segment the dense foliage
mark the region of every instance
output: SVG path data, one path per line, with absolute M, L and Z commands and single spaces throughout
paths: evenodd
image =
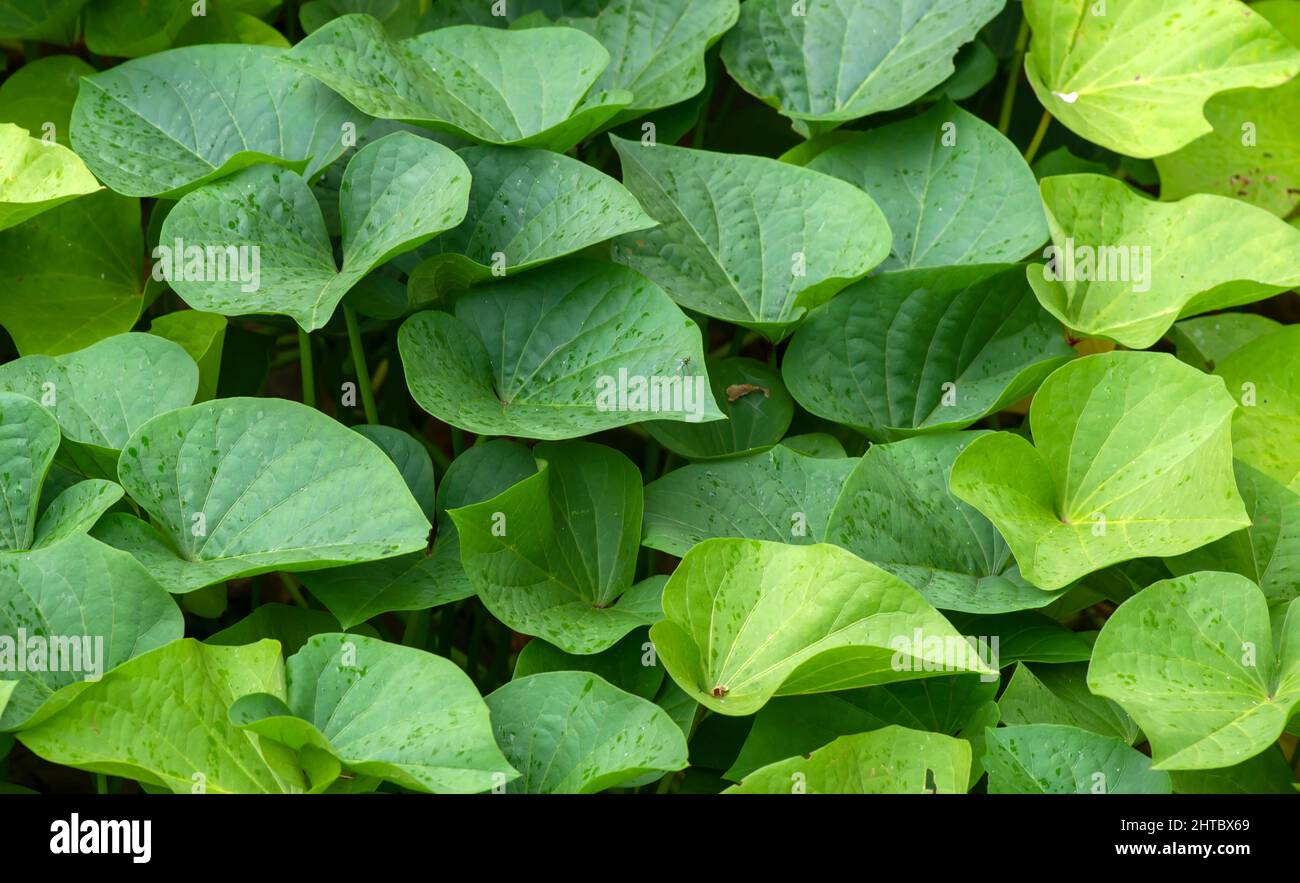
M 3 0 L 0 25 L 0 790 L 236 792 L 1293 792 L 1300 763 L 1300 428 L 1300 2 L 1266 0 L 242 0 Z

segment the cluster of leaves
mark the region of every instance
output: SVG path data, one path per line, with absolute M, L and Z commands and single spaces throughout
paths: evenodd
M 124 789 L 227 792 L 491 791 L 1148 792 L 1293 791 L 1300 698 L 1300 243 L 1300 2 L 1279 0 L 571 0 L 11 0 L 0 7 L 0 327 L 0 790 Z

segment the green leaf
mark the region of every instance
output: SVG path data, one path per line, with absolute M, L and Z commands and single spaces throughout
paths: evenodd
M 785 0 L 751 0 L 742 7 L 739 23 L 724 39 L 722 56 L 729 73 L 745 90 L 792 119 L 797 130 L 806 135 L 826 131 L 847 121 L 904 106 L 920 98 L 954 73 L 953 55 L 1002 9 L 1005 0 L 922 0 L 906 4 L 877 0 L 844 3 L 839 0 L 813 0 L 795 5 Z
M 230 709 L 230 718 L 249 730 L 286 742 L 295 751 L 305 745 L 332 753 L 347 769 L 365 776 L 374 776 L 414 790 L 435 793 L 478 793 L 518 777 L 496 745 L 487 707 L 467 675 L 451 661 L 423 651 L 353 634 L 319 634 L 311 638 L 287 663 L 288 701 L 281 708 L 258 697 L 246 697 Z
M 1242 461 L 1234 463 L 1236 482 L 1250 520 L 1250 526 L 1183 555 L 1165 560 L 1173 574 L 1182 575 L 1201 570 L 1232 571 L 1247 577 L 1258 585 L 1270 602 L 1289 601 L 1300 595 L 1300 495 Z
M 643 545 L 681 557 L 699 542 L 714 537 L 732 537 L 805 545 L 826 541 L 826 525 L 846 478 L 857 464 L 856 458 L 825 459 L 803 455 L 781 443 L 763 452 L 719 463 L 686 465 L 646 486 Z
M 95 73 L 95 69 L 78 57 L 70 55 L 55 55 L 31 60 L 13 72 L 0 85 L 0 122 L 12 123 L 42 137 L 52 135 L 58 144 L 68 147 L 70 115 L 78 92 L 80 77 Z
M 1229 391 L 1242 405 L 1233 420 L 1233 451 L 1237 458 L 1300 494 L 1300 327 L 1288 326 L 1276 333 L 1261 337 L 1241 347 L 1222 361 L 1215 371 L 1225 382 Z
M 440 28 L 403 41 L 391 40 L 378 20 L 361 14 L 337 18 L 300 42 L 285 58 L 290 65 L 314 77 L 370 116 L 407 122 L 481 142 L 564 151 L 599 128 L 632 100 L 631 92 L 594 90 L 611 57 L 598 41 L 576 29 L 550 27 L 510 30 L 465 26 Z
M 954 462 L 949 483 L 953 493 L 991 519 L 1011 548 L 1025 579 L 1044 590 L 1056 589 L 1109 564 L 1145 556 L 1170 556 L 1187 552 L 1244 527 L 1249 523 L 1232 475 L 1229 425 L 1235 406 L 1218 379 L 1204 375 L 1165 353 L 1111 352 L 1075 360 L 1051 374 L 1034 397 L 1029 420 L 1035 443 L 1007 432 L 986 435 L 972 442 Z
M 198 368 L 180 345 L 150 334 L 128 333 L 111 337 L 72 353 L 56 357 L 31 355 L 0 366 L 0 389 L 21 394 L 44 404 L 57 419 L 65 439 L 59 461 L 90 477 L 116 477 L 118 456 L 131 434 L 153 417 L 192 404 L 198 384 Z
M 57 355 L 79 349 L 113 335 L 130 331 L 141 312 L 144 246 L 139 201 L 104 190 L 57 208 L 15 228 L 0 232 L 0 266 L 6 267 L 5 296 L 0 301 L 0 324 L 11 334 L 20 353 Z
M 64 708 L 21 731 L 18 741 L 47 761 L 99 773 L 128 778 L 177 793 L 274 793 L 303 791 L 307 788 L 295 755 L 285 747 L 239 729 L 228 721 L 225 711 L 241 696 L 256 692 L 284 696 L 284 668 L 278 645 L 270 640 L 243 647 L 213 647 L 187 638 L 174 641 L 131 660 L 106 673 L 100 681 L 86 684 Z
M 1034 36 L 1025 59 L 1026 77 L 1044 108 L 1075 133 L 1115 152 L 1143 159 L 1171 153 L 1212 130 L 1202 110 L 1210 96 L 1232 88 L 1276 86 L 1300 71 L 1300 54 L 1262 18 L 1235 0 L 1188 0 L 1173 10 L 1162 0 L 1130 0 L 1109 15 L 1096 15 L 1090 0 L 1024 0 L 1025 17 Z
M 904 580 L 939 609 L 991 614 L 1044 606 L 1058 597 L 1038 589 L 1021 577 L 1006 543 L 986 517 L 948 491 L 948 481 L 954 459 L 982 434 L 971 432 L 925 436 L 891 444 L 872 446 L 844 481 L 828 522 L 825 538 Z
M 843 181 L 772 159 L 633 142 L 610 136 L 622 162 L 623 181 L 660 226 L 614 240 L 613 257 L 654 279 L 683 307 L 756 330 L 775 342 L 787 335 L 809 311 L 879 264 L 888 255 L 890 234 L 886 218 L 868 195 Z
M 1009 725 L 1057 724 L 1081 729 L 1132 745 L 1140 735 L 1137 726 L 1118 704 L 1106 698 L 1093 695 L 1086 686 L 1087 663 L 1040 665 L 1034 669 L 1018 663 L 999 701 L 1002 723 Z
M 0 39 L 42 40 L 69 46 L 76 38 L 78 14 L 88 0 L 11 0 L 0 9 Z
M 472 173 L 468 212 L 461 225 L 434 240 L 419 252 L 425 259 L 412 270 L 408 287 L 408 303 L 415 307 L 436 302 L 447 295 L 498 276 L 518 273 L 621 234 L 655 225 L 633 196 L 617 181 L 582 162 L 548 151 L 481 146 L 462 149 L 458 154 Z
M 280 63 L 286 51 L 266 46 L 207 45 L 181 48 L 136 59 L 83 79 L 72 116 L 70 140 L 92 171 L 112 189 L 125 195 L 177 197 L 203 184 L 260 163 L 275 163 L 314 176 L 342 154 L 346 129 L 362 128 L 367 119 L 323 86 Z M 188 85 L 183 91 L 174 87 L 179 81 Z
M 808 168 L 843 179 L 867 192 L 883 211 L 894 234 L 891 252 L 882 265 L 883 270 L 1017 261 L 1043 242 L 1049 236 L 1035 178 L 1013 143 L 988 124 L 945 99 L 923 114 L 865 133 L 853 133 L 806 163 Z
M 1107 337 L 1135 350 L 1151 346 L 1181 317 L 1257 301 L 1300 283 L 1300 232 L 1262 209 L 1225 197 L 1197 194 L 1175 203 L 1156 203 L 1117 179 L 1095 175 L 1070 175 L 1044 179 L 1040 184 L 1054 244 L 1043 251 L 1048 263 L 1027 268 L 1028 279 L 1043 306 L 1066 325 L 1086 335 Z M 1199 243 L 1193 250 L 1186 247 L 1188 242 Z
M 1157 769 L 1210 769 L 1238 764 L 1266 750 L 1281 734 L 1300 697 L 1300 608 L 1293 603 L 1279 609 L 1277 627 L 1270 626 L 1270 613 L 1264 594 L 1247 578 L 1235 574 L 1200 572 L 1154 584 L 1121 605 L 1108 620 L 1097 640 L 1088 676 L 1089 689 L 1122 705 L 1148 736 Z
M 875 441 L 886 441 L 919 433 L 963 428 L 1031 393 L 1049 373 L 1073 356 L 1056 322 L 1037 303 L 1019 264 L 923 269 L 885 273 L 857 283 L 812 316 L 794 336 L 783 360 L 783 375 L 797 401 L 818 416 L 855 427 Z
M 91 687 L 96 678 L 132 658 L 183 636 L 183 616 L 172 599 L 131 557 L 85 536 L 72 536 L 43 550 L 0 555 L 0 669 L 18 682 L 0 721 L 0 730 L 16 729 L 28 723 L 38 711 L 51 714 Z
M 1092 654 L 1091 635 L 1070 630 L 1045 614 L 1035 611 L 1024 610 L 1007 613 L 986 615 L 952 612 L 947 614 L 952 625 L 961 633 L 978 642 L 985 656 L 991 657 L 992 666 L 1000 668 L 1023 662 L 1036 662 L 1062 664 L 1087 661 Z
M 1174 344 L 1178 359 L 1211 373 L 1219 362 L 1254 339 L 1282 329 L 1281 324 L 1264 316 L 1252 313 L 1221 313 L 1177 322 L 1170 330 L 1169 337 Z
M 205 640 L 205 644 L 221 646 L 240 646 L 266 639 L 276 640 L 280 645 L 282 653 L 286 658 L 296 653 L 316 635 L 341 631 L 339 623 L 332 615 L 324 611 L 282 604 L 271 603 L 259 605 L 243 619 L 213 634 Z M 363 624 L 354 630 L 356 634 L 378 639 L 378 633 L 368 625 Z M 197 593 L 189 593 L 182 600 L 194 597 Z
M 798 793 L 831 794 L 965 793 L 968 789 L 971 749 L 969 742 L 948 736 L 891 725 L 870 732 L 843 736 L 806 756 L 795 756 L 758 769 L 723 793 L 781 794 Z
M 184 593 L 221 581 L 275 570 L 300 571 L 389 557 L 425 548 L 429 525 L 392 462 L 370 442 L 312 408 L 279 399 L 232 398 L 170 411 L 142 425 L 129 440 L 117 467 L 123 487 L 159 527 L 123 515 L 102 520 L 95 535 L 133 553 L 171 592 Z
M 498 743 L 512 765 L 520 771 L 522 777 L 506 786 L 508 791 L 519 793 L 596 793 L 651 771 L 673 771 L 687 767 L 687 745 L 681 730 L 664 711 L 652 703 L 614 687 L 598 675 L 584 672 L 547 672 L 512 681 L 486 697 Z
M 642 488 L 638 469 L 615 449 L 584 442 L 538 445 L 534 450 L 540 470 L 492 499 L 448 510 L 459 532 L 462 564 L 488 611 L 515 631 L 542 637 L 568 653 L 584 655 L 606 650 L 636 626 L 649 624 L 659 619 L 658 596 L 663 580 L 653 578 L 633 586 L 642 514 Z
M 302 581 L 347 629 L 385 612 L 419 610 L 454 602 L 474 594 L 474 588 L 461 566 L 459 534 L 446 509 L 479 502 L 494 497 L 537 470 L 531 451 L 521 445 L 497 439 L 472 447 L 456 459 L 445 473 L 438 500 L 436 538 L 433 549 L 394 558 L 301 574 Z
M 423 9 L 427 5 L 427 0 L 309 0 L 299 7 L 299 16 L 304 32 L 309 34 L 327 25 L 331 20 L 351 13 L 364 13 L 381 22 L 389 35 L 398 39 L 412 36 L 417 31 Z
M 1150 759 L 1118 739 L 1074 727 L 1054 724 L 1035 724 L 989 729 L 985 759 L 989 776 L 988 793 L 1037 794 L 1167 794 L 1172 792 L 1169 773 L 1152 769 Z
M 199 386 L 194 401 L 201 402 L 215 398 L 220 371 L 225 335 L 228 323 L 224 316 L 192 310 L 185 310 L 163 315 L 152 320 L 148 332 L 179 344 L 199 367 Z
M 648 433 L 670 451 L 694 460 L 706 460 L 746 454 L 769 447 L 782 439 L 793 418 L 794 402 L 775 368 L 757 360 L 745 358 L 705 360 L 710 391 L 726 420 L 705 422 L 649 421 L 644 425 Z
M 563 439 L 638 422 L 652 412 L 663 419 L 704 420 L 721 418 L 701 373 L 703 354 L 698 329 L 657 286 L 629 269 L 602 262 L 571 260 L 463 296 L 455 303 L 455 315 L 432 311 L 417 313 L 402 325 L 398 338 L 408 386 L 419 406 L 442 421 L 476 433 L 547 439 Z
M 901 580 L 837 547 L 824 544 L 801 546 L 729 538 L 705 540 L 686 554 L 665 587 L 663 599 L 665 619 L 651 627 L 651 638 L 668 672 L 690 696 L 713 711 L 734 716 L 754 713 L 775 695 L 827 692 L 936 675 L 939 671 L 984 673 L 988 670 L 965 640 L 926 602 Z
M 610 52 L 611 61 L 593 88 L 632 93 L 633 99 L 619 119 L 639 117 L 648 111 L 673 105 L 695 96 L 706 87 L 705 51 L 736 23 L 740 8 L 737 0 L 624 0 L 605 4 L 597 16 L 589 18 L 563 18 L 559 22 L 591 34 Z
M 1184 794 L 1295 794 L 1296 776 L 1279 747 L 1273 747 L 1240 764 L 1213 770 L 1200 770 L 1170 771 L 1175 793 Z
M 164 247 L 173 242 L 166 280 L 192 307 L 226 315 L 277 313 L 292 316 L 305 331 L 324 327 L 345 293 L 376 267 L 462 222 L 469 190 L 469 172 L 454 152 L 432 140 L 406 132 L 396 132 L 368 144 L 353 156 L 342 179 L 339 208 L 342 230 L 343 267 L 336 271 L 332 249 L 319 208 L 305 180 L 294 172 L 266 165 L 250 169 L 184 196 L 164 220 L 161 238 Z M 220 258 L 201 261 L 196 274 L 189 253 L 200 248 Z M 239 273 L 232 267 L 238 254 Z
M 124 492 L 121 486 L 111 481 L 100 479 L 89 479 L 75 484 L 58 494 L 42 513 L 36 528 L 32 548 L 40 548 L 53 545 L 69 537 L 89 532 L 102 515 L 123 498 Z
M 771 700 L 757 715 L 735 762 L 725 775 L 728 780 L 739 781 L 761 767 L 797 755 L 806 755 L 840 737 L 876 730 L 893 725 L 956 736 L 981 716 L 983 707 L 990 704 L 997 691 L 997 679 L 987 680 L 975 675 L 955 675 L 817 695 L 781 697 Z
M 30 137 L 27 131 L 15 125 L 4 123 L 0 125 L 0 155 L 3 159 L 0 165 L 0 231 L 12 227 L 68 201 L 102 189 L 80 158 L 71 150 L 57 143 Z
M 530 640 L 518 654 L 511 680 L 518 680 L 533 675 L 548 672 L 588 672 L 597 675 L 619 689 L 648 700 L 654 700 L 664 682 L 665 674 L 649 650 L 646 631 L 639 628 L 625 636 L 608 649 L 596 654 L 584 655 L 570 654 L 547 642 L 539 639 Z
M 0 391 L 0 501 L 4 508 L 4 518 L 0 522 L 0 552 L 29 549 L 36 535 L 38 507 L 44 482 L 60 443 L 59 424 L 39 404 L 24 396 Z

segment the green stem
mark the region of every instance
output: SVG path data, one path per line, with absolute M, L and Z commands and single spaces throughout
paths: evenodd
M 364 350 L 357 317 L 355 309 L 345 302 L 343 306 L 343 311 L 364 411 L 368 425 L 377 425 L 379 421 Z
M 1037 153 L 1039 148 L 1050 125 L 1052 118 L 1050 111 L 1044 110 L 1034 134 L 1024 156 L 1026 164 L 1031 164 Z
M 402 645 L 419 649 L 424 649 L 429 635 L 432 612 L 431 608 L 412 611 L 407 615 L 404 633 L 402 639 Z
M 999 116 L 998 129 L 1004 136 L 1008 132 L 1011 120 L 1019 78 L 1029 34 L 1029 28 L 1027 19 L 1022 18 L 1016 41 Z
M 464 431 L 454 426 L 451 429 L 451 435 L 453 452 L 453 456 L 458 456 L 464 451 L 466 446 Z
M 298 331 L 299 357 L 302 385 L 302 402 L 311 407 L 316 407 L 314 368 L 312 360 L 311 343 L 310 335 L 299 327 Z
M 287 574 L 283 572 L 279 574 L 281 582 L 295 604 L 302 609 L 310 609 L 296 582 Z
M 440 611 L 440 616 L 438 640 L 438 655 L 450 658 L 454 640 L 457 614 L 462 602 L 443 606 Z
M 108 778 L 105 774 L 99 773 L 95 774 L 96 793 L 102 795 L 109 793 L 108 784 Z

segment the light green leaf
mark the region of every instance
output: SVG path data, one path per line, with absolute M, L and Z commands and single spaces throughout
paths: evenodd
M 71 141 L 92 171 L 111 188 L 126 195 L 177 197 L 201 185 L 259 163 L 274 163 L 313 176 L 342 154 L 346 123 L 355 131 L 369 121 L 349 104 L 310 78 L 279 63 L 286 51 L 266 46 L 206 45 L 176 49 L 136 59 L 83 79 L 72 116 Z
M 1128 0 L 1108 15 L 1094 14 L 1092 0 L 1024 0 L 1025 17 L 1034 35 L 1024 62 L 1028 81 L 1046 110 L 1077 134 L 1115 152 L 1145 159 L 1170 153 L 1213 130 L 1202 110 L 1210 96 L 1229 89 L 1271 87 L 1290 79 L 1300 68 L 1300 54 L 1260 16 L 1235 0 L 1185 0 L 1174 9 L 1162 0 Z
M 1009 725 L 1057 724 L 1081 729 L 1133 745 L 1139 734 L 1138 727 L 1119 705 L 1109 699 L 1091 694 L 1086 683 L 1087 663 L 1043 665 L 1033 669 L 1018 663 L 999 701 L 1002 723 Z
M 718 463 L 686 465 L 646 486 L 643 545 L 681 557 L 699 542 L 714 537 L 734 537 L 805 545 L 826 541 L 826 525 L 846 478 L 858 463 L 854 458 L 825 459 L 799 454 L 781 443 L 764 452 Z
M 900 271 L 878 275 L 853 285 L 832 302 L 813 314 L 793 338 L 783 360 L 783 374 L 797 402 L 819 416 L 854 427 L 875 441 L 886 441 L 923 432 L 964 428 L 984 416 L 1016 402 L 1034 390 L 1050 372 L 1074 356 L 1057 323 L 1037 303 L 1020 266 L 999 264 Z
M 69 537 L 89 532 L 99 518 L 123 497 L 124 492 L 121 486 L 111 481 L 100 479 L 90 479 L 75 484 L 61 492 L 42 513 L 36 528 L 32 548 L 38 548 L 53 545 Z
M 1300 607 L 1292 603 L 1279 612 L 1278 629 L 1274 632 L 1266 599 L 1255 583 L 1237 574 L 1200 572 L 1154 584 L 1122 604 L 1108 620 L 1097 640 L 1088 676 L 1089 689 L 1122 705 L 1149 738 L 1156 769 L 1210 769 L 1238 764 L 1266 750 L 1280 736 L 1300 697 Z
M 144 247 L 139 200 L 104 190 L 60 207 L 0 234 L 0 264 L 6 271 L 4 298 L 0 298 L 0 324 L 12 335 L 20 353 L 56 355 L 73 351 L 110 336 L 131 330 L 141 312 Z
M 743 5 L 738 25 L 724 39 L 722 57 L 730 74 L 746 91 L 793 119 L 797 130 L 806 135 L 828 130 L 844 122 L 902 106 L 919 99 L 954 73 L 953 57 L 961 45 L 973 39 L 980 28 L 1000 12 L 1005 0 L 917 0 L 903 4 L 889 0 L 811 0 L 796 5 L 784 0 L 751 0 Z
M 43 716 L 58 710 L 90 686 L 97 677 L 132 658 L 183 636 L 184 622 L 179 608 L 163 590 L 133 558 L 85 536 L 72 536 L 45 549 L 0 555 L 0 669 L 18 682 L 0 724 L 0 730 L 15 729 L 28 723 L 39 710 Z
M 1074 727 L 1054 724 L 1035 724 L 988 730 L 986 761 L 989 776 L 988 793 L 1007 794 L 1137 794 L 1171 794 L 1171 781 L 1168 773 L 1150 768 L 1152 760 L 1118 739 Z
M 339 17 L 303 40 L 285 57 L 288 64 L 312 76 L 373 117 L 403 121 L 482 142 L 564 151 L 592 133 L 633 100 L 626 91 L 594 91 L 594 87 L 611 58 L 597 40 L 572 28 L 493 29 L 469 25 L 436 29 L 404 41 L 391 41 L 378 19 L 359 14 Z
M 123 515 L 102 520 L 95 535 L 131 552 L 172 592 L 183 593 L 228 579 L 276 570 L 299 571 L 390 557 L 424 548 L 430 527 L 391 461 L 373 444 L 312 408 L 279 399 L 229 398 L 171 411 L 142 425 L 128 441 L 118 465 L 121 483 L 131 497 L 151 516 L 158 528 Z
M 39 137 L 53 136 L 58 143 L 68 148 L 70 115 L 78 92 L 80 77 L 95 73 L 95 69 L 80 58 L 72 55 L 54 55 L 31 60 L 10 74 L 0 85 L 0 122 L 13 123 Z
M 0 552 L 24 550 L 30 548 L 36 535 L 38 507 L 44 482 L 60 444 L 58 422 L 38 404 L 27 397 L 0 391 L 0 480 L 0 502 L 4 509 L 4 516 L 0 523 Z
M 801 546 L 729 538 L 705 540 L 684 556 L 663 592 L 664 620 L 651 627 L 651 638 L 670 676 L 697 701 L 720 714 L 743 715 L 758 711 L 772 696 L 834 691 L 956 672 L 987 672 L 974 650 L 929 604 L 901 580 L 839 548 L 824 544 Z
M 953 464 L 950 481 L 951 492 L 989 517 L 1012 549 L 1024 578 L 1042 589 L 1056 589 L 1110 564 L 1145 556 L 1169 556 L 1184 553 L 1245 527 L 1249 522 L 1232 475 L 1230 425 L 1235 406 L 1218 378 L 1209 377 L 1163 353 L 1113 352 L 1080 358 L 1059 369 L 1044 382 L 1031 405 L 1029 421 L 1035 442 L 1007 432 L 986 435 L 972 442 Z
M 58 143 L 50 143 L 31 137 L 25 129 L 8 123 L 0 123 L 0 231 L 12 227 L 70 200 L 102 189 L 80 158 L 71 150 Z
M 417 649 L 352 634 L 323 634 L 314 636 L 287 661 L 288 703 L 266 716 L 266 704 L 248 696 L 230 710 L 231 718 L 241 725 L 271 738 L 286 739 L 295 751 L 305 744 L 328 751 L 354 773 L 381 778 L 414 790 L 437 793 L 482 793 L 517 776 L 495 743 L 487 706 L 466 674 L 451 661 Z M 286 711 L 301 720 L 283 720 Z
M 1040 184 L 1054 244 L 1043 251 L 1048 263 L 1027 268 L 1028 277 L 1042 306 L 1068 326 L 1086 335 L 1107 337 L 1135 350 L 1151 346 L 1181 317 L 1257 301 L 1300 283 L 1300 232 L 1262 209 L 1226 197 L 1198 194 L 1175 203 L 1155 202 L 1116 178 L 1096 175 L 1069 175 L 1044 179 Z M 1189 251 L 1186 243 L 1199 243 Z
M 318 205 L 305 180 L 292 171 L 266 166 L 250 169 L 182 197 L 163 222 L 161 242 L 184 244 L 184 268 L 175 266 L 182 258 L 173 249 L 167 281 L 191 306 L 228 316 L 275 312 L 293 317 L 305 331 L 324 327 L 344 294 L 376 267 L 462 222 L 469 190 L 469 172 L 453 151 L 431 140 L 406 132 L 395 132 L 363 147 L 349 161 L 340 190 L 339 211 L 342 224 L 343 270 L 336 270 L 332 248 Z M 193 273 L 188 254 L 193 247 L 220 254 L 225 260 L 202 262 L 200 273 Z M 229 269 L 212 277 L 215 271 L 233 263 L 238 253 L 239 273 Z
M 971 747 L 967 741 L 936 733 L 924 732 L 893 725 L 869 732 L 843 736 L 806 756 L 794 756 L 757 770 L 723 793 L 784 794 L 797 793 L 832 794 L 963 793 L 967 792 L 971 759 Z
M 174 641 L 116 667 L 97 682 L 85 685 L 70 703 L 52 716 L 46 716 L 20 733 L 18 739 L 38 756 L 57 764 L 131 779 L 177 793 L 278 793 L 306 791 L 306 783 L 294 753 L 279 744 L 240 730 L 227 720 L 226 710 L 241 696 L 256 692 L 284 696 L 285 675 L 278 645 L 270 640 L 243 647 L 213 647 L 185 638 Z
M 488 611 L 516 631 L 541 637 L 570 653 L 585 655 L 605 650 L 637 626 L 657 621 L 658 595 L 663 579 L 652 579 L 633 586 L 642 514 L 642 489 L 639 471 L 624 455 L 611 448 L 586 442 L 538 445 L 534 450 L 541 469 L 492 499 L 448 510 L 459 534 L 462 564 Z
M 948 492 L 948 481 L 953 462 L 981 434 L 971 432 L 934 435 L 871 447 L 844 482 L 828 521 L 825 538 L 904 580 L 939 609 L 991 614 L 1045 606 L 1057 597 L 1036 588 L 1021 577 L 1006 543 L 986 517 Z
M 402 325 L 398 339 L 408 385 L 419 406 L 442 421 L 477 433 L 547 439 L 569 438 L 644 420 L 651 413 L 663 419 L 704 420 L 721 418 L 701 372 L 704 361 L 699 330 L 658 287 L 633 271 L 608 263 L 572 259 L 458 298 L 454 315 L 432 311 L 415 314 Z
M 1233 419 L 1233 451 L 1237 458 L 1300 494 L 1300 327 L 1288 326 L 1278 332 L 1258 338 L 1236 350 L 1221 362 L 1215 371 L 1225 382 L 1229 391 L 1242 406 Z
M 1264 316 L 1253 313 L 1234 313 L 1217 314 L 1179 321 L 1170 330 L 1169 337 L 1174 344 L 1178 359 L 1211 373 L 1219 362 L 1254 339 L 1282 329 L 1281 324 Z
M 513 275 L 621 234 L 653 226 L 656 222 L 642 211 L 640 204 L 620 183 L 584 163 L 549 151 L 480 146 L 462 149 L 458 154 L 468 167 L 472 177 L 466 220 L 419 251 L 424 260 L 411 271 L 407 297 L 410 307 L 432 304 L 450 294 L 500 275 Z
M 547 672 L 512 681 L 486 697 L 498 743 L 512 765 L 520 771 L 522 777 L 506 786 L 508 791 L 519 793 L 596 793 L 651 771 L 673 771 L 687 767 L 687 745 L 682 732 L 667 714 L 655 704 L 614 687 L 598 675 L 584 672 Z
M 1048 232 L 1035 178 L 1014 144 L 988 124 L 945 99 L 923 114 L 865 133 L 853 133 L 806 163 L 808 168 L 843 179 L 867 192 L 885 213 L 893 233 L 892 251 L 881 267 L 886 270 L 915 267 L 1008 262 L 1019 260 L 1047 238 Z
M 776 368 L 747 357 L 705 360 L 710 391 L 726 419 L 708 422 L 648 421 L 644 427 L 651 436 L 669 450 L 691 460 L 709 460 L 747 454 L 773 445 L 784 436 L 793 418 L 794 403 Z
M 0 389 L 22 394 L 45 405 L 57 419 L 65 439 L 59 461 L 89 477 L 116 477 L 118 456 L 131 434 L 151 418 L 192 403 L 198 384 L 198 368 L 180 345 L 150 334 L 130 333 L 110 337 L 76 352 L 56 357 L 31 355 L 0 366 Z
M 780 341 L 811 310 L 880 263 L 889 252 L 890 233 L 886 218 L 867 194 L 843 181 L 772 159 L 633 142 L 610 136 L 622 162 L 623 181 L 660 226 L 614 240 L 613 257 L 654 279 L 683 307 L 757 330 L 773 341 Z
M 184 310 L 160 316 L 152 320 L 149 332 L 179 344 L 190 356 L 199 367 L 199 386 L 194 401 L 201 402 L 215 398 L 220 371 L 225 335 L 228 323 L 224 316 L 192 310 Z

